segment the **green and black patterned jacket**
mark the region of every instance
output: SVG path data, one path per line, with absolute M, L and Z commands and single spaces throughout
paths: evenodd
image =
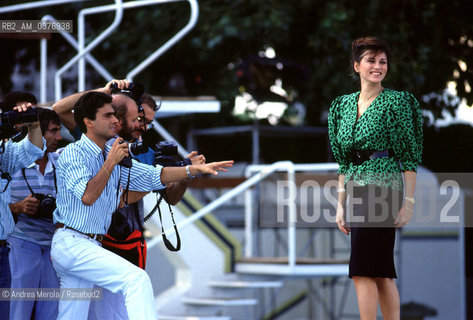
M 423 117 L 419 104 L 412 94 L 405 92 L 400 92 L 385 88 L 357 120 L 357 105 L 359 92 L 337 97 L 332 103 L 329 114 L 328 127 L 330 142 L 335 159 L 339 165 L 339 174 L 345 174 L 345 182 L 352 180 L 362 185 L 371 184 L 382 185 L 402 190 L 402 171 L 417 171 L 417 167 L 421 162 L 423 138 Z M 353 150 L 381 151 L 390 149 L 394 151 L 395 157 L 384 157 L 368 160 L 359 165 L 352 164 L 351 155 Z

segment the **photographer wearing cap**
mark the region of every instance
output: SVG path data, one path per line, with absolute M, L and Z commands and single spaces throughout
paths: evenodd
M 42 136 L 39 122 L 37 120 L 37 115 L 34 116 L 35 120 L 30 122 L 31 118 L 23 118 L 20 113 L 31 114 L 31 109 L 36 103 L 34 97 L 34 101 L 30 101 L 32 95 L 24 93 L 26 95 L 16 94 L 19 98 L 12 106 L 11 99 L 13 93 L 6 96 L 4 100 L 5 104 L 2 103 L 2 111 L 0 125 L 1 140 L 0 145 L 0 171 L 1 175 L 0 184 L 0 288 L 10 288 L 11 279 L 9 259 L 8 255 L 9 251 L 8 244 L 6 239 L 12 232 L 15 226 L 13 218 L 8 205 L 9 199 L 9 193 L 6 193 L 11 178 L 9 172 L 15 172 L 29 165 L 39 158 L 43 156 L 44 150 L 44 141 Z M 17 120 L 23 122 L 29 122 L 27 126 L 28 130 L 27 137 L 18 143 L 3 140 L 9 137 L 9 133 L 15 134 L 13 125 Z M 4 318 L 9 318 L 9 301 L 0 301 L 0 313 Z
M 100 243 L 109 226 L 112 214 L 118 206 L 120 196 L 123 188 L 143 192 L 162 189 L 166 184 L 179 181 L 198 174 L 216 174 L 232 166 L 233 160 L 185 167 L 166 167 L 145 165 L 133 160 L 131 168 L 117 166 L 128 154 L 128 145 L 122 138 L 117 138 L 111 147 L 105 145 L 107 141 L 116 136 L 118 121 L 114 114 L 111 96 L 98 92 L 89 92 L 82 96 L 74 106 L 74 118 L 83 133 L 79 141 L 69 144 L 61 154 L 58 161 L 57 172 L 58 187 L 57 208 L 54 213 L 54 221 L 58 224 L 52 242 L 51 255 L 54 267 L 60 279 L 61 288 L 91 288 L 95 285 L 123 294 L 129 319 L 158 319 L 151 282 L 145 271 L 117 255 L 101 247 Z M 86 319 L 90 301 L 82 301 L 60 300 L 58 319 Z
M 56 151 L 58 147 L 58 143 L 62 138 L 60 131 L 61 126 L 59 116 L 52 110 L 43 110 L 40 115 L 40 127 L 46 143 L 46 150 L 43 157 L 37 160 L 29 166 L 18 171 L 12 175 L 12 180 L 10 185 L 11 197 L 10 209 L 16 217 L 17 221 L 14 231 L 8 239 L 11 248 L 10 257 L 11 275 L 12 279 L 11 288 L 59 288 L 59 283 L 56 273 L 52 265 L 50 257 L 51 240 L 55 229 L 52 219 L 52 213 L 56 207 L 55 200 L 57 191 L 55 167 L 59 155 Z M 13 300 L 10 304 L 10 319 L 53 319 L 57 318 L 58 301 Z

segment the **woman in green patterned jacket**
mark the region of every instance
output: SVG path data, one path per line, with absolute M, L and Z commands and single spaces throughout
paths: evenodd
M 377 307 L 379 302 L 384 319 L 400 319 L 400 309 L 399 294 L 394 280 L 396 276 L 393 255 L 396 228 L 405 226 L 412 218 L 415 200 L 414 196 L 417 167 L 421 161 L 422 147 L 422 114 L 418 102 L 410 93 L 397 91 L 383 87 L 382 82 L 388 71 L 390 56 L 389 46 L 383 40 L 373 37 L 366 37 L 355 40 L 352 44 L 352 61 L 353 71 L 360 77 L 361 91 L 338 97 L 332 102 L 329 117 L 329 135 L 334 156 L 339 165 L 338 204 L 336 219 L 337 227 L 348 236 L 351 232 L 351 251 L 349 269 L 349 275 L 355 282 L 361 319 L 366 320 L 376 319 Z M 346 209 L 347 194 L 361 202 L 352 201 L 351 211 Z M 346 210 L 350 215 L 350 219 L 346 219 Z

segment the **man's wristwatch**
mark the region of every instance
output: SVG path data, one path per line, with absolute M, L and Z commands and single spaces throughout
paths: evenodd
M 188 165 L 184 168 L 186 169 L 187 176 L 188 174 L 189 179 L 192 179 L 196 177 L 192 175 L 190 171 L 190 165 Z

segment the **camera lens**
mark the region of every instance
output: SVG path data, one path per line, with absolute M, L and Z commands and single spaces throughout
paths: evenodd
M 129 150 L 131 154 L 135 156 L 141 154 L 148 152 L 148 147 L 144 145 L 142 141 L 139 141 L 129 144 Z

